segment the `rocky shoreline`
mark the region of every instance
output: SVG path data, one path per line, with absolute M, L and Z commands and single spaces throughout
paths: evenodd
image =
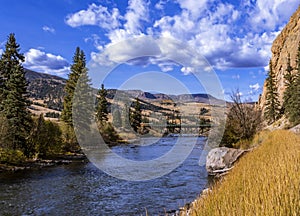
M 21 164 L 0 164 L 0 173 L 5 172 L 16 172 L 26 170 L 35 169 L 39 169 L 43 168 L 69 164 L 74 163 L 84 163 L 88 161 L 85 155 L 83 154 L 74 154 L 72 155 L 61 155 L 54 157 L 51 159 L 41 159 L 29 160 Z

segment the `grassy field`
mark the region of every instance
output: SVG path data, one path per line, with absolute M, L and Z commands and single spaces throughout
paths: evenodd
M 264 132 L 257 136 L 253 142 L 262 143 L 258 148 L 244 156 L 236 165 L 234 169 L 218 184 L 214 187 L 211 193 L 207 196 L 198 200 L 195 204 L 191 215 L 204 216 L 214 215 L 215 216 L 267 216 L 274 216 L 278 215 L 287 216 L 300 216 L 300 137 L 288 131 L 282 131 Z

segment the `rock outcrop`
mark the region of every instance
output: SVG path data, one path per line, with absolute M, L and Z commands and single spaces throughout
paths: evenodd
M 292 67 L 296 69 L 296 59 L 297 55 L 298 47 L 300 43 L 300 5 L 294 14 L 293 14 L 288 23 L 277 37 L 273 43 L 271 50 L 272 52 L 272 56 L 271 60 L 272 64 L 272 68 L 276 75 L 278 92 L 279 94 L 279 99 L 282 105 L 283 100 L 283 96 L 285 89 L 285 82 L 284 75 L 286 71 L 287 67 L 287 63 L 288 55 L 290 55 L 290 62 Z M 259 108 L 264 109 L 265 100 L 266 94 L 266 85 L 264 85 L 263 92 L 259 100 Z M 293 71 L 296 72 L 296 70 Z
M 215 176 L 228 171 L 232 168 L 233 165 L 244 152 L 246 152 L 245 150 L 229 148 L 225 147 L 218 147 L 220 148 L 215 148 L 210 151 L 207 156 L 206 161 L 206 169 L 209 175 L 211 175 Z

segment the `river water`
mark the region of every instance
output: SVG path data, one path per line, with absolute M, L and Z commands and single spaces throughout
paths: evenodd
M 92 163 L 74 163 L 70 165 L 66 165 L 36 170 L 23 171 L 15 173 L 4 173 L 0 174 L 0 215 L 145 215 L 146 211 L 150 215 L 163 215 L 165 211 L 176 209 L 188 202 L 194 200 L 206 186 L 208 182 L 207 174 L 204 166 L 198 166 L 199 158 L 205 142 L 205 137 L 199 137 L 193 150 L 186 160 L 177 168 L 170 173 L 161 177 L 150 180 L 137 182 L 122 180 L 110 176 L 96 168 Z M 124 145 L 113 147 L 113 151 L 119 154 L 123 157 L 132 158 L 136 160 L 141 160 L 158 156 L 173 146 L 176 141 L 176 137 L 161 138 L 155 145 L 141 146 Z M 187 136 L 186 142 L 190 141 Z

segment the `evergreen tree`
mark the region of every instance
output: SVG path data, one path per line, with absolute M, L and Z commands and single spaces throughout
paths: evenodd
M 139 132 L 139 128 L 140 130 L 142 120 L 141 109 L 140 103 L 138 98 L 136 98 L 136 100 L 134 104 L 133 109 L 130 113 L 130 122 L 131 126 L 134 130 L 135 132 Z
M 130 129 L 130 108 L 128 107 L 126 103 L 125 102 L 124 108 L 122 112 L 122 127 L 126 129 Z
M 108 103 L 106 99 L 107 94 L 107 90 L 104 87 L 104 83 L 103 85 L 102 83 L 101 88 L 98 92 L 97 98 L 96 115 L 97 121 L 101 124 L 105 123 L 108 119 L 107 114 L 108 116 Z
M 24 56 L 20 52 L 20 47 L 17 43 L 14 34 L 10 34 L 7 41 L 4 52 L 1 57 L 0 62 L 2 82 L 2 91 L 1 112 L 7 119 L 9 128 L 8 133 L 12 149 L 21 149 L 26 156 L 30 156 L 30 150 L 29 143 L 26 142 L 26 138 L 28 137 L 31 126 L 31 117 L 29 112 L 27 108 L 29 105 L 27 89 L 27 82 L 25 76 L 25 70 L 23 69 L 22 62 L 24 62 Z
M 88 75 L 88 69 L 86 68 L 84 69 L 83 69 L 79 78 L 77 84 L 73 100 L 73 120 L 76 125 L 73 126 L 77 126 L 75 128 L 77 137 L 82 141 L 86 136 L 86 134 L 90 131 L 91 119 L 91 118 L 93 114 L 93 106 L 94 108 L 92 93 L 91 81 Z M 85 63 L 85 55 L 83 51 L 80 52 L 80 57 L 81 61 Z
M 79 78 L 82 73 L 87 70 L 86 67 L 86 62 L 84 54 L 79 47 L 77 47 L 73 58 L 73 63 L 71 66 L 71 71 L 69 75 L 69 77 L 66 83 L 65 90 L 66 95 L 64 98 L 63 110 L 62 112 L 61 119 L 69 125 L 72 126 L 72 113 L 73 99 L 76 86 Z
M 266 80 L 266 89 L 267 87 L 266 96 L 265 109 L 264 116 L 268 122 L 269 124 L 275 122 L 280 116 L 280 104 L 278 98 L 278 94 L 276 86 L 276 79 L 275 74 L 273 70 L 271 60 L 269 64 L 269 69 L 268 76 Z
M 292 110 L 292 108 L 291 104 L 292 104 L 291 98 L 294 93 L 294 85 L 295 77 L 292 72 L 293 72 L 293 68 L 291 67 L 290 58 L 290 53 L 288 56 L 287 63 L 287 67 L 286 72 L 284 76 L 285 80 L 285 84 L 286 88 L 284 93 L 282 110 L 288 117 Z
M 80 150 L 80 146 L 78 144 L 77 138 L 75 134 L 73 123 L 73 117 L 72 112 L 74 107 L 76 108 L 75 112 L 77 112 L 79 116 L 83 116 L 80 112 L 83 110 L 78 110 L 80 106 L 78 103 L 78 98 L 81 96 L 75 96 L 77 100 L 74 105 L 74 98 L 76 89 L 78 93 L 81 90 L 82 86 L 81 86 L 84 82 L 88 83 L 90 81 L 82 81 L 78 85 L 79 79 L 84 80 L 86 78 L 81 78 L 82 74 L 87 73 L 86 62 L 85 56 L 83 51 L 77 46 L 73 59 L 73 63 L 71 66 L 71 71 L 65 87 L 65 92 L 66 94 L 64 98 L 63 110 L 61 115 L 61 119 L 67 124 L 63 128 L 64 150 L 67 151 L 76 152 Z M 80 126 L 82 120 L 83 119 L 79 118 L 75 120 Z M 83 77 L 85 76 L 87 75 L 83 75 Z

